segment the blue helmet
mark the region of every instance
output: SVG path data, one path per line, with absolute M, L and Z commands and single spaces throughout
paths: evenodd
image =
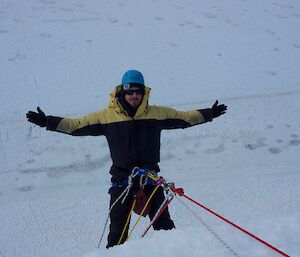
M 144 85 L 144 80 L 143 76 L 140 71 L 134 70 L 129 70 L 123 75 L 121 84 L 123 85 L 125 84 L 129 84 L 131 83 Z

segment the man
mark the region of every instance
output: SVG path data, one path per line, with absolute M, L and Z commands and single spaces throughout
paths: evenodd
M 211 107 L 213 108 L 189 111 L 177 111 L 170 108 L 158 106 L 152 106 L 148 104 L 150 88 L 145 86 L 143 75 L 138 70 L 129 70 L 123 75 L 121 85 L 116 86 L 113 91 L 107 108 L 77 119 L 64 118 L 51 116 L 46 116 L 38 106 L 38 112 L 29 111 L 27 114 L 28 121 L 50 130 L 69 134 L 75 136 L 83 136 L 87 135 L 94 136 L 104 135 L 107 139 L 113 164 L 110 170 L 112 185 L 110 192 L 111 196 L 110 203 L 111 208 L 110 217 L 110 231 L 108 237 L 108 241 L 107 248 L 125 242 L 128 232 L 128 227 L 124 229 L 126 221 L 131 209 L 134 196 L 140 188 L 137 177 L 133 182 L 134 185 L 127 196 L 124 201 L 118 200 L 128 184 L 128 179 L 134 167 L 138 167 L 149 170 L 159 172 L 158 162 L 160 161 L 160 135 L 162 130 L 167 129 L 172 129 L 185 128 L 210 121 L 226 112 L 228 106 L 222 105 L 218 105 L 218 101 Z M 158 230 L 162 229 L 167 230 L 175 228 L 174 224 L 170 217 L 167 207 L 153 225 L 154 230 Z M 160 186 L 153 196 L 149 213 L 150 220 L 152 220 L 165 198 L 163 190 Z M 153 191 L 154 185 L 144 185 L 144 193 L 149 196 Z

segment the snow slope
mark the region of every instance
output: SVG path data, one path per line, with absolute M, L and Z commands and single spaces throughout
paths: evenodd
M 148 85 L 152 87 L 150 103 L 168 106 L 184 110 L 210 107 L 216 99 L 228 105 L 228 113 L 210 123 L 184 130 L 166 131 L 162 133 L 161 168 L 164 177 L 185 189 L 186 194 L 270 243 L 291 256 L 300 256 L 299 238 L 300 216 L 299 164 L 300 130 L 299 98 L 300 94 L 300 3 L 295 0 L 265 0 L 157 1 L 120 1 L 73 0 L 67 1 L 43 0 L 0 0 L 0 80 L 0 256 L 48 257 L 147 256 L 233 256 L 280 256 L 269 249 L 197 207 L 184 200 L 201 218 L 205 225 L 189 213 L 176 198 L 171 204 L 170 211 L 177 228 L 173 231 L 151 231 L 142 241 L 139 237 L 149 222 L 145 219 L 137 226 L 130 241 L 121 246 L 106 250 L 104 241 L 100 249 L 96 248 L 108 212 L 108 199 L 110 156 L 105 138 L 75 137 L 46 131 L 28 123 L 24 113 L 39 106 L 49 115 L 76 117 L 105 107 L 111 90 L 120 80 L 123 73 L 130 68 L 141 69 Z

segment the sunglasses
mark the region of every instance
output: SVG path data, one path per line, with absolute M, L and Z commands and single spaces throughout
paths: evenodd
M 134 89 L 132 90 L 124 90 L 125 94 L 129 95 L 133 95 L 135 93 L 141 95 L 145 94 L 144 93 L 144 90 L 142 89 Z

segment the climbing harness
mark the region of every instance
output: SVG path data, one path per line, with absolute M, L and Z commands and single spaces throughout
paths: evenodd
M 157 179 L 157 172 L 152 170 L 144 169 L 138 167 L 134 167 L 136 168 L 133 168 L 131 173 L 129 177 L 123 180 L 121 185 L 115 182 L 113 183 L 108 192 L 110 195 L 114 188 L 126 186 L 126 187 L 117 199 L 112 203 L 107 216 L 97 247 L 100 248 L 108 223 L 110 214 L 112 210 L 117 203 L 118 201 L 122 199 L 121 203 L 123 204 L 125 201 L 129 193 L 131 188 L 133 185 L 133 179 L 138 176 L 140 176 L 140 187 L 142 187 L 146 185 L 159 185 L 158 182 L 160 182 L 158 177 Z M 151 199 L 158 188 L 158 186 L 153 190 L 155 190 L 153 194 L 151 194 L 145 206 L 145 208 L 147 207 Z M 129 224 L 130 216 L 132 212 L 131 210 L 127 219 Z M 126 227 L 126 223 L 125 226 L 123 230 L 125 233 Z M 119 241 L 121 241 L 123 237 L 124 236 L 122 236 Z M 143 213 L 146 210 L 142 210 Z M 130 234 L 132 233 L 133 229 L 132 230 Z M 133 206 L 132 211 L 134 207 L 135 206 Z M 127 239 L 125 240 L 128 240 L 128 236 Z
M 128 193 L 130 189 L 133 184 L 133 179 L 138 176 L 140 177 L 139 184 L 141 188 L 146 185 L 154 185 L 159 184 L 158 178 L 157 172 L 153 170 L 142 169 L 137 167 L 134 167 L 131 174 L 128 178 L 123 179 L 121 182 L 113 182 L 108 192 L 110 195 L 114 188 L 126 186 L 127 187 L 129 186 L 128 190 L 127 188 L 126 187 L 126 192 L 128 191 Z

